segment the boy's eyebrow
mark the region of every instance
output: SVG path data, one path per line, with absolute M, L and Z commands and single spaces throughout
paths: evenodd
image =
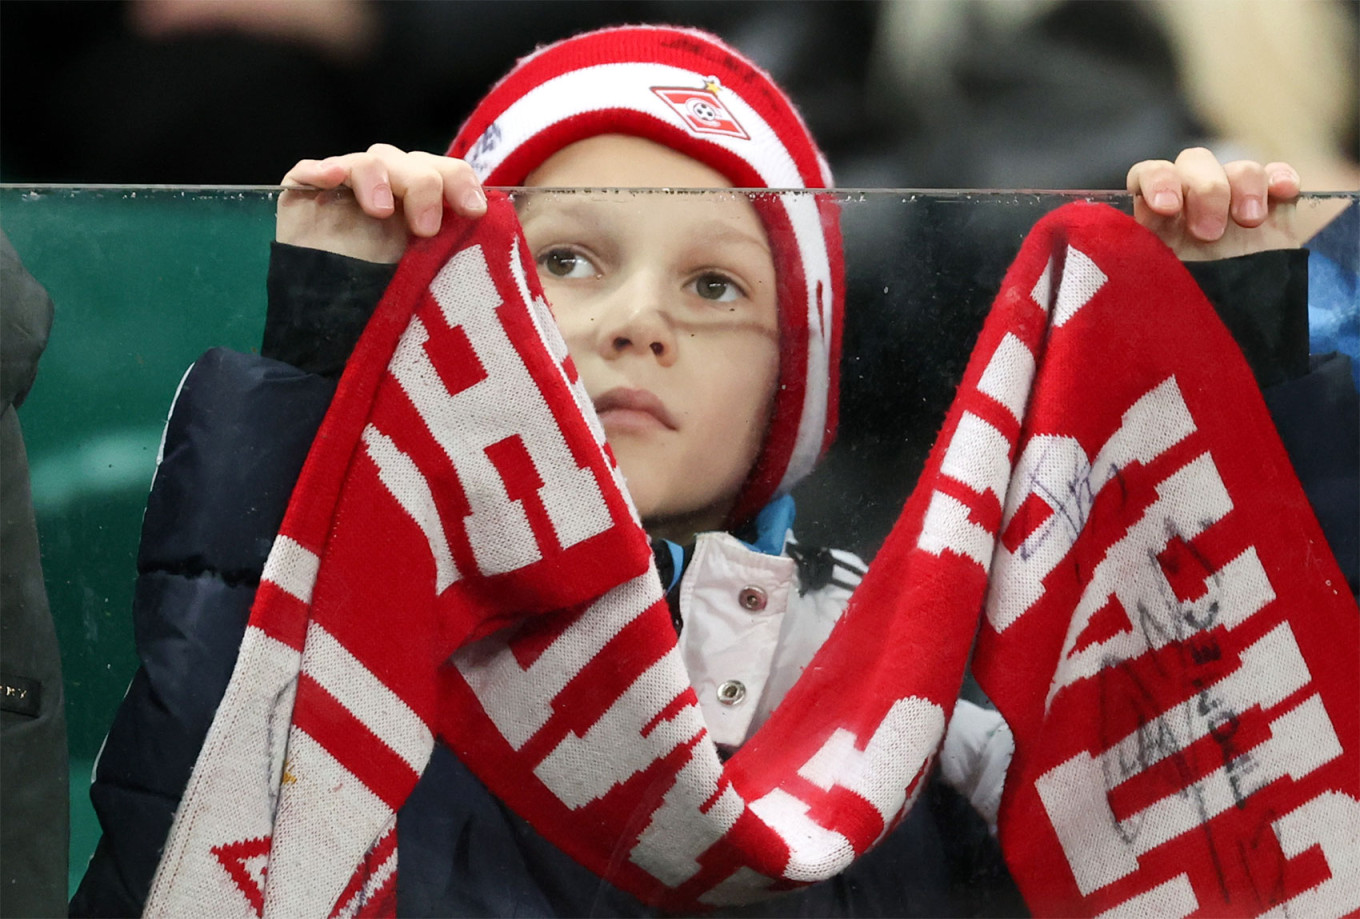
M 535 215 L 542 217 L 561 217 L 577 221 L 593 229 L 601 227 L 600 210 L 601 202 L 571 201 L 558 197 L 553 199 L 550 209 L 545 210 L 547 205 L 539 203 L 546 199 L 531 197 L 524 204 L 520 212 L 521 224 Z M 768 255 L 771 251 L 769 244 L 763 233 L 758 235 L 741 230 L 730 222 L 719 218 L 713 218 L 698 225 L 699 234 L 706 240 L 722 243 L 755 245 Z M 616 206 L 610 203 L 603 206 Z
M 757 235 L 744 231 L 726 221 L 715 219 L 700 226 L 703 236 L 708 240 L 721 243 L 738 244 L 746 244 L 758 246 L 766 254 L 770 254 L 770 247 L 768 241 L 763 234 Z
M 559 197 L 545 198 L 534 196 L 525 201 L 518 214 L 521 225 L 536 216 L 544 219 L 563 218 L 577 222 L 592 230 L 598 230 L 602 224 L 599 214 L 599 202 L 588 202 L 565 200 Z M 544 204 L 545 199 L 551 203 Z
M 544 204 L 545 200 L 550 202 L 552 206 L 545 214 L 554 216 L 559 215 L 570 217 L 592 223 L 598 223 L 598 219 L 593 215 L 596 208 L 593 204 L 576 201 L 564 200 L 560 197 L 555 196 L 551 198 L 533 195 L 527 197 L 519 209 L 521 221 L 524 217 L 543 212 L 548 205 Z

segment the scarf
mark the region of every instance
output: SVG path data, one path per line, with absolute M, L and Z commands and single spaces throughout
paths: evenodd
M 976 635 L 976 675 L 1012 726 L 1018 743 L 1001 809 L 1001 842 L 1021 890 L 1037 913 L 1259 911 L 1284 903 L 1328 914 L 1354 909 L 1358 782 L 1357 615 L 1239 354 L 1174 256 L 1127 217 L 1100 206 L 1068 206 L 1037 225 L 1008 275 L 920 483 L 829 639 L 768 723 L 725 763 L 705 730 L 648 546 L 591 407 L 539 290 L 509 202 L 495 196 L 487 217 L 413 244 L 348 364 L 269 556 L 233 677 L 196 765 L 150 893 L 148 915 L 369 916 L 395 913 L 396 815 L 438 741 L 445 743 L 502 800 L 569 855 L 647 903 L 681 912 L 748 902 L 833 876 L 893 829 L 927 782 Z

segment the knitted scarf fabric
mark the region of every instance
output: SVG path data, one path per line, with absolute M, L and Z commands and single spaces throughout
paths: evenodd
M 1360 613 L 1313 514 L 1242 355 L 1192 279 L 1163 245 L 1128 218 L 1095 206 L 1068 206 L 1036 227 L 1006 279 L 937 447 L 924 534 L 972 561 L 971 576 L 988 582 L 973 672 L 1013 729 L 1017 744 L 1000 813 L 1000 837 L 1009 867 L 1036 914 L 1346 916 L 1360 907 Z
M 1002 844 L 1023 891 L 1036 912 L 1259 913 L 1282 904 L 1331 915 L 1357 908 L 1357 615 L 1237 350 L 1172 254 L 1127 217 L 1098 206 L 1067 207 L 1036 227 L 1007 278 L 921 483 L 832 635 L 769 722 L 725 764 L 708 738 L 642 532 L 542 297 L 507 202 L 494 197 L 489 216 L 413 246 L 353 355 L 299 482 L 266 569 L 235 672 L 189 785 L 148 902 L 148 915 L 392 915 L 399 848 L 395 817 L 437 742 L 447 743 L 490 789 L 566 853 L 648 903 L 684 912 L 757 899 L 833 876 L 892 829 L 924 786 L 983 613 L 976 670 L 1018 739 L 1002 811 Z

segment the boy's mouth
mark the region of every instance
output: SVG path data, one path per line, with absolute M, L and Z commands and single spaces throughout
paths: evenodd
M 594 399 L 594 406 L 602 422 L 606 427 L 618 430 L 634 430 L 641 431 L 661 427 L 675 431 L 678 426 L 676 420 L 657 396 L 648 390 L 617 387 Z

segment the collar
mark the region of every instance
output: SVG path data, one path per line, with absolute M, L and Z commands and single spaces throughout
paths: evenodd
M 783 495 L 769 502 L 756 516 L 753 521 L 734 534 L 747 548 L 766 555 L 779 556 L 783 554 L 796 514 L 795 502 L 791 495 Z M 693 550 L 693 542 L 683 546 L 665 538 L 654 538 L 651 543 L 662 582 L 668 594 L 677 586 L 683 574 Z

